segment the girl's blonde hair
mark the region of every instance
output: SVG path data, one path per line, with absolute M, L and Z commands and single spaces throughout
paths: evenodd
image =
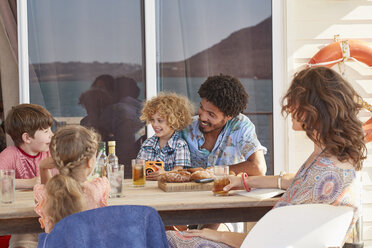
M 81 186 L 77 180 L 84 167 L 93 156 L 95 156 L 100 138 L 99 134 L 82 126 L 76 125 L 61 127 L 53 137 L 50 144 L 50 149 L 51 155 L 60 174 L 53 177 L 46 183 L 46 191 L 48 200 L 46 202 L 46 211 L 50 219 L 53 226 L 66 216 L 82 211 L 86 209 L 86 205 Z
M 180 130 L 184 129 L 187 125 L 191 124 L 192 119 L 192 115 L 194 112 L 194 108 L 192 104 L 186 97 L 173 93 L 160 92 L 157 96 L 145 102 L 140 119 L 148 124 L 149 124 L 154 114 L 158 113 L 161 117 L 166 119 L 169 127 L 170 127 L 174 130 Z

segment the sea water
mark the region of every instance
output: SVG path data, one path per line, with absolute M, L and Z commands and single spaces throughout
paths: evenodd
M 50 82 L 30 83 L 30 88 L 31 102 L 37 104 L 44 106 L 50 111 L 53 116 L 58 117 L 82 117 L 86 116 L 86 112 L 84 108 L 78 104 L 80 95 L 87 90 L 88 90 L 92 83 L 91 81 L 60 81 L 56 82 Z M 244 86 L 249 96 L 248 105 L 245 111 L 252 114 L 247 115 L 255 125 L 257 135 L 262 145 L 268 148 L 268 152 L 265 156 L 267 164 L 271 165 L 271 155 L 272 149 L 271 145 L 272 137 L 272 127 L 273 91 L 272 80 L 266 79 L 245 79 L 240 79 Z M 205 78 L 165 78 L 159 77 L 158 84 L 159 91 L 163 90 L 176 92 L 186 96 L 198 107 L 200 102 L 200 98 L 197 92 L 200 86 L 205 80 Z M 139 98 L 143 102 L 145 89 L 142 82 L 138 82 L 138 86 L 141 90 Z M 268 174 L 273 173 L 268 165 Z

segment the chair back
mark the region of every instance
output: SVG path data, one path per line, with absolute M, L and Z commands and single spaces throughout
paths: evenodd
M 249 247 L 272 248 L 308 248 L 341 247 L 348 229 L 352 220 L 354 211 L 352 207 L 325 205 L 327 204 L 302 204 L 275 208 L 268 212 L 265 216 L 261 218 L 248 234 L 241 247 L 245 248 Z
M 38 248 L 42 248 L 57 247 L 61 248 L 65 247 L 72 248 L 100 248 L 117 247 L 140 248 L 144 247 L 159 248 L 168 247 L 168 243 L 165 232 L 164 226 L 160 217 L 156 210 L 150 207 L 133 205 L 126 205 L 122 206 L 112 206 L 94 209 L 74 214 L 63 219 L 55 225 L 52 231 L 48 234 L 43 233 L 39 235 L 39 239 Z

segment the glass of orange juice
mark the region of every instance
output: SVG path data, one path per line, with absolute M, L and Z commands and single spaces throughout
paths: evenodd
M 145 160 L 141 159 L 132 159 L 132 178 L 133 186 L 137 187 L 141 187 L 145 186 L 146 181 L 145 170 Z
M 229 174 L 229 166 L 223 165 L 219 166 L 214 166 L 213 170 L 214 174 L 214 184 L 213 191 L 215 196 L 227 196 L 228 194 L 228 192 L 223 190 L 224 187 L 230 183 L 228 176 Z

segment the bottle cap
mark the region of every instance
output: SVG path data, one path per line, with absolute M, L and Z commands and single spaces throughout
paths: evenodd
M 108 141 L 108 146 L 116 146 L 116 142 L 114 141 Z
M 99 149 L 107 148 L 106 147 L 106 143 L 101 141 L 100 143 L 99 141 Z

